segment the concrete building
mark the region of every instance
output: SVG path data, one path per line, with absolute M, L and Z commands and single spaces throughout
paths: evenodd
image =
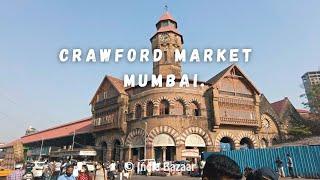
M 102 151 L 98 155 L 105 160 L 137 159 L 152 158 L 158 161 L 191 159 L 199 156 L 202 151 L 223 151 L 236 149 L 263 148 L 272 145 L 272 140 L 280 141 L 282 137 L 279 123 L 280 119 L 267 100 L 237 65 L 231 65 L 206 82 L 200 82 L 198 87 L 182 88 L 178 86 L 171 88 L 163 87 L 152 88 L 150 83 L 144 88 L 136 87 L 124 89 L 122 80 L 109 76 L 105 76 L 93 97 L 90 103 L 92 107 L 93 129 L 97 147 L 101 147 Z M 177 78 L 181 77 L 182 69 L 180 62 L 174 62 L 174 52 L 176 48 L 181 49 L 184 43 L 182 34 L 178 30 L 178 24 L 169 12 L 165 12 L 156 24 L 157 32 L 150 38 L 152 49 L 159 48 L 165 53 L 160 61 L 153 64 L 153 74 L 174 74 Z
M 306 72 L 302 77 L 303 83 L 305 90 L 305 92 L 307 96 L 308 102 L 312 101 L 311 100 L 311 97 L 309 96 L 308 95 L 310 91 L 314 85 L 320 84 L 320 71 L 309 71 L 311 72 Z M 316 110 L 312 107 L 310 107 L 310 111 L 313 112 Z

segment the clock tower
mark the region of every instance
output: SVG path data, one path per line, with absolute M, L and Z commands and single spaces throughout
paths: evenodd
M 153 74 L 157 75 L 161 74 L 164 79 L 169 73 L 175 75 L 176 79 L 181 79 L 181 62 L 175 62 L 175 57 L 174 53 L 176 49 L 182 50 L 183 41 L 183 37 L 179 32 L 177 28 L 177 23 L 167 10 L 160 18 L 156 25 L 157 31 L 150 39 L 152 46 L 152 50 L 157 49 L 161 49 L 162 53 L 162 60 L 153 63 Z

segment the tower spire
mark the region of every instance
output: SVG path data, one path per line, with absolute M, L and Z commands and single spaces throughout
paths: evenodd
M 166 4 L 164 7 L 165 12 L 168 12 L 168 6 Z
M 163 55 L 161 60 L 153 63 L 153 74 L 159 75 L 160 73 L 164 77 L 169 74 L 174 74 L 178 80 L 179 78 L 180 80 L 182 71 L 180 62 L 175 62 L 175 49 L 182 49 L 183 43 L 183 39 L 182 35 L 178 32 L 178 26 L 176 21 L 171 15 L 168 11 L 167 5 L 165 5 L 165 12 L 160 18 L 156 25 L 157 30 L 155 34 L 150 39 L 152 45 L 152 49 L 161 49 Z

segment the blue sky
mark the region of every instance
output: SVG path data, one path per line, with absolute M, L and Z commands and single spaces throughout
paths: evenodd
M 118 77 L 122 77 L 124 73 L 152 73 L 152 63 L 143 64 L 139 63 L 129 64 L 125 62 L 104 64 L 62 64 L 58 61 L 57 54 L 61 48 L 80 48 L 84 49 L 93 48 L 150 48 L 149 39 L 155 31 L 155 24 L 163 12 L 165 3 L 169 6 L 169 10 L 178 22 L 179 30 L 184 35 L 185 49 L 198 48 L 241 48 L 248 47 L 254 49 L 250 62 L 246 64 L 240 63 L 240 66 L 260 90 L 272 102 L 287 96 L 297 108 L 302 108 L 300 94 L 304 93 L 301 87 L 301 76 L 304 72 L 318 69 L 320 60 L 320 33 L 320 1 L 315 0 L 303 1 L 292 0 L 256 1 L 162 1 L 158 0 L 128 1 L 92 1 L 88 2 L 80 1 L 20 1 L 12 0 L 1 3 L 0 12 L 0 141 L 6 142 L 21 136 L 29 125 L 41 130 L 52 126 L 90 116 L 89 102 L 100 82 L 106 73 Z M 197 64 L 191 63 L 183 65 L 183 71 L 192 74 L 198 73 L 200 80 L 207 80 L 230 64 L 226 63 Z

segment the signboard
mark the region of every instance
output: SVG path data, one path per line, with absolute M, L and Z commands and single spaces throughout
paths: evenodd
M 199 153 L 199 149 L 186 149 L 182 150 L 182 157 L 200 157 Z
M 97 152 L 96 154 L 96 151 L 92 150 L 82 151 L 82 149 L 79 153 L 80 156 L 96 156 Z

